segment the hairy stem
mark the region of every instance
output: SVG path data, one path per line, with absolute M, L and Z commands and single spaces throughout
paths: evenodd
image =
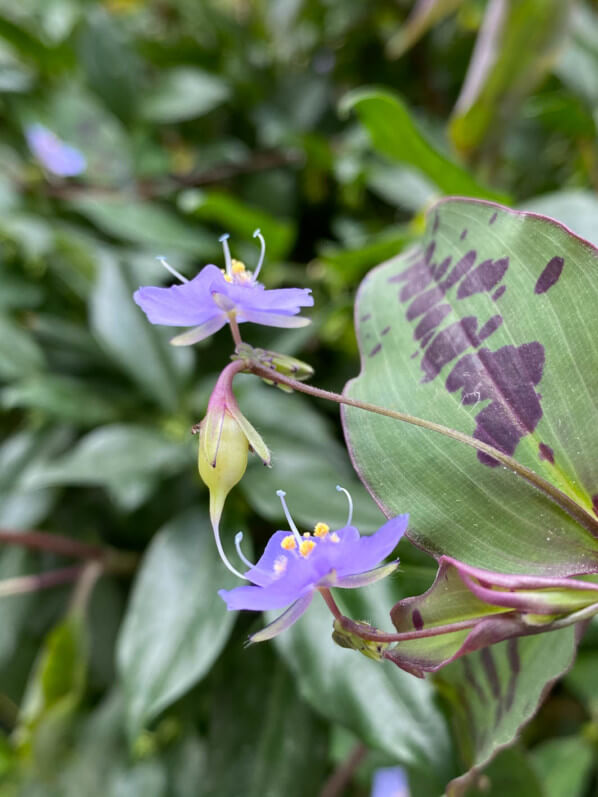
M 320 587 L 319 591 L 327 605 L 336 619 L 342 621 L 343 617 L 342 613 L 339 608 L 329 589 L 324 587 Z
M 229 323 L 232 337 L 236 347 L 237 347 L 243 344 L 243 341 L 240 333 L 239 326 L 234 313 L 230 313 L 228 317 L 229 317 Z
M 480 622 L 480 617 L 417 630 L 395 633 L 387 633 L 351 619 L 343 615 L 338 619 L 344 630 L 364 640 L 384 643 L 399 642 L 447 634 L 472 628 Z M 512 616 L 514 612 L 497 613 L 494 617 Z
M 272 369 L 255 362 L 250 362 L 246 365 L 251 372 L 261 377 L 287 386 L 297 391 L 322 399 L 371 412 L 432 431 L 465 444 L 495 459 L 545 494 L 595 537 L 598 537 L 598 522 L 575 501 L 556 487 L 533 471 L 498 449 L 452 428 L 405 413 L 308 385 L 283 375 Z

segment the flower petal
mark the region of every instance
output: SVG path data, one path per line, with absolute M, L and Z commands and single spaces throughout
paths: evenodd
M 237 319 L 239 323 L 246 322 L 250 322 L 262 325 L 269 326 L 289 328 L 297 328 L 305 326 L 311 323 L 310 319 L 301 316 L 291 315 L 282 312 L 280 313 L 255 310 L 245 307 L 237 307 Z
M 376 567 L 382 560 L 392 552 L 403 535 L 408 525 L 409 515 L 404 514 L 387 521 L 378 531 L 369 536 L 363 536 L 354 544 L 344 546 L 344 556 L 337 564 L 338 579 L 343 580 L 345 576 L 357 573 L 362 573 Z
M 276 636 L 296 622 L 305 612 L 311 603 L 313 596 L 313 591 L 310 591 L 294 603 L 281 615 L 275 620 L 264 628 L 249 637 L 248 644 L 266 641 Z
M 399 560 L 396 560 L 388 564 L 384 564 L 370 570 L 361 573 L 351 574 L 337 580 L 332 586 L 344 588 L 356 588 L 369 585 L 395 572 L 399 564 Z
M 263 611 L 283 608 L 294 602 L 304 594 L 306 586 L 297 587 L 293 584 L 289 584 L 285 579 L 263 587 L 257 586 L 243 586 L 228 590 L 219 590 L 218 594 L 226 603 L 229 611 L 238 610 Z
M 237 306 L 243 309 L 287 314 L 292 315 L 298 313 L 301 307 L 313 306 L 314 302 L 310 289 L 289 288 L 285 289 L 266 289 L 259 283 L 239 285 L 225 283 L 227 287 L 226 293 Z
M 210 319 L 199 325 L 192 328 L 186 332 L 176 336 L 170 340 L 170 344 L 176 346 L 184 346 L 194 344 L 208 337 L 216 332 L 224 326 L 227 322 L 226 317 L 220 313 Z
M 211 294 L 212 285 L 224 282 L 222 275 L 216 266 L 208 265 L 202 269 L 194 279 L 188 282 L 166 288 L 154 287 L 142 287 L 136 291 L 133 298 L 145 313 L 151 323 L 174 326 L 184 326 L 201 325 L 213 317 L 216 307 Z

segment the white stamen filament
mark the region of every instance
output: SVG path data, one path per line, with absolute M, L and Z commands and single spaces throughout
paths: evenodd
M 170 273 L 183 283 L 189 282 L 189 280 L 181 274 L 175 269 L 169 265 L 164 256 L 158 256 L 156 259 L 160 262 L 162 266 L 166 268 Z
M 295 538 L 297 542 L 299 547 L 303 541 L 299 532 L 291 516 L 284 498 L 287 494 L 282 490 L 277 490 L 276 493 L 280 499 L 289 527 Z
M 346 495 L 349 505 L 349 510 L 348 517 L 346 522 L 346 526 L 350 526 L 352 521 L 353 513 L 353 503 L 352 498 L 348 490 L 337 484 L 336 489 L 337 491 L 342 492 Z
M 235 546 L 239 557 L 244 564 L 249 568 L 254 568 L 255 566 L 243 553 L 241 549 L 241 545 L 243 538 L 243 532 L 239 531 L 235 536 Z
M 230 276 L 232 276 L 232 261 L 229 247 L 228 242 L 229 237 L 231 236 L 227 233 L 220 236 L 219 241 L 222 245 L 224 251 L 226 272 Z
M 264 261 L 266 248 L 265 240 L 259 228 L 253 232 L 253 237 L 259 239 L 261 247 L 260 255 L 258 263 L 254 270 L 253 277 L 254 281 L 256 281 Z
M 244 575 L 240 573 L 237 569 L 232 566 L 224 552 L 220 538 L 219 529 L 217 526 L 213 528 L 215 540 L 218 552 L 222 561 L 229 571 L 242 580 L 246 580 Z

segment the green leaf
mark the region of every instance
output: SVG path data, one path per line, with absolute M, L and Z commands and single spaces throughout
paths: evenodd
M 435 148 L 421 133 L 412 119 L 406 106 L 398 96 L 382 89 L 364 88 L 351 92 L 343 98 L 340 108 L 343 114 L 354 109 L 370 134 L 373 146 L 379 152 L 392 160 L 412 166 L 420 170 L 446 194 L 459 194 L 505 201 L 505 195 L 486 188 L 478 183 L 465 168 L 455 163 Z
M 151 325 L 133 301 L 133 293 L 136 287 L 127 265 L 118 263 L 111 255 L 103 254 L 99 256 L 99 275 L 90 299 L 90 325 L 101 346 L 132 380 L 157 401 L 164 409 L 172 411 L 177 406 L 179 401 L 177 388 L 180 384 L 190 362 L 191 354 L 184 350 L 177 351 L 167 343 L 170 333 Z
M 280 502 L 276 495 L 277 489 L 285 489 L 294 520 L 309 529 L 321 520 L 336 528 L 344 526 L 348 515 L 346 498 L 335 491 L 338 483 L 351 493 L 354 503 L 354 522 L 362 531 L 374 531 L 385 519 L 354 475 L 344 448 L 335 439 L 328 425 L 303 397 L 289 395 L 258 383 L 252 376 L 239 393 L 240 408 L 262 434 L 272 453 L 272 467 L 268 470 L 253 456 L 240 486 L 252 507 L 263 517 L 276 522 L 285 520 Z
M 24 487 L 30 489 L 55 485 L 96 485 L 119 491 L 149 479 L 151 485 L 155 479 L 175 473 L 192 462 L 190 449 L 180 443 L 170 439 L 153 428 L 130 424 L 112 424 L 95 429 L 84 437 L 67 453 L 58 458 L 32 466 L 28 471 L 24 480 Z
M 212 690 L 213 704 L 207 754 L 209 762 L 207 781 L 204 786 L 206 797 L 237 797 L 242 782 L 244 797 L 277 797 L 282 794 L 288 797 L 301 797 L 318 793 L 325 779 L 328 750 L 325 726 L 298 695 L 296 681 L 280 659 L 276 657 L 271 646 L 259 645 L 244 650 L 238 642 L 233 657 L 228 658 L 215 674 L 215 684 Z M 242 670 L 243 678 L 237 676 Z
M 256 240 L 252 240 L 253 232 L 259 228 L 266 241 L 267 259 L 278 259 L 287 255 L 293 243 L 294 237 L 293 225 L 289 222 L 280 220 L 263 210 L 251 206 L 222 191 L 194 191 L 189 202 L 189 209 L 192 201 L 193 215 L 203 220 L 217 223 L 223 229 L 252 241 L 253 261 L 257 261 L 259 251 Z M 235 250 L 233 245 L 233 256 Z
M 15 733 L 17 745 L 24 755 L 32 754 L 38 767 L 43 771 L 50 770 L 58 753 L 65 743 L 65 736 L 72 723 L 74 712 L 82 696 L 85 684 L 87 661 L 87 637 L 81 615 L 72 614 L 49 633 L 42 648 L 29 681 L 19 717 L 19 723 Z
M 491 141 L 500 140 L 518 105 L 547 72 L 558 53 L 559 46 L 567 34 L 567 19 L 573 4 L 572 0 L 519 0 L 515 3 L 492 2 L 488 6 L 450 127 L 452 139 L 460 152 L 470 155 Z
M 0 314 L 0 377 L 4 379 L 13 379 L 42 370 L 44 363 L 44 355 L 30 334 L 6 315 Z
M 301 693 L 315 709 L 329 720 L 349 728 L 368 746 L 382 751 L 409 768 L 426 770 L 437 779 L 438 795 L 453 773 L 451 747 L 445 722 L 434 701 L 434 692 L 429 682 L 414 678 L 388 662 L 376 663 L 358 654 L 336 646 L 331 640 L 332 616 L 321 600 L 314 599 L 306 614 L 291 628 L 276 638 L 275 642 L 295 676 Z M 388 610 L 389 587 L 382 581 L 365 589 L 351 591 L 352 616 L 382 619 Z
M 66 377 L 49 374 L 35 376 L 6 388 L 0 392 L 0 404 L 5 408 L 23 407 L 38 410 L 54 418 L 68 421 L 78 424 L 91 426 L 114 419 L 116 411 L 111 405 L 82 381 Z
M 457 199 L 440 202 L 430 214 L 422 246 L 373 270 L 361 286 L 356 314 L 363 373 L 346 386 L 348 395 L 444 424 L 494 445 L 546 479 L 583 508 L 588 528 L 592 528 L 598 468 L 594 452 L 598 443 L 598 429 L 586 423 L 595 414 L 598 391 L 597 353 L 592 324 L 596 303 L 594 281 L 587 276 L 597 269 L 596 250 L 551 220 L 472 200 Z M 588 572 L 598 566 L 597 540 L 547 497 L 485 455 L 431 432 L 357 409 L 346 409 L 343 414 L 347 438 L 357 470 L 388 515 L 410 511 L 410 538 L 434 554 L 446 554 L 475 566 L 501 572 L 552 575 Z
M 521 727 L 532 717 L 554 681 L 570 667 L 576 652 L 575 628 L 571 627 L 556 632 L 512 640 L 491 646 L 456 661 L 444 668 L 435 676 L 435 680 L 451 711 L 462 756 L 466 770 L 482 767 L 499 749 L 508 745 L 514 740 Z M 448 792 L 449 796 L 453 787 L 456 795 L 459 782 L 467 781 L 468 774 L 454 781 Z
M 535 747 L 532 752 L 532 760 L 539 778 L 542 783 L 544 797 L 582 797 L 586 792 L 594 761 L 594 752 L 589 740 L 579 737 L 568 737 L 551 739 Z
M 215 252 L 219 251 L 215 237 L 208 235 L 203 229 L 185 222 L 173 212 L 157 204 L 132 198 L 85 195 L 80 197 L 71 206 L 73 210 L 85 216 L 102 231 L 112 236 L 153 250 L 156 256 L 177 252 L 185 253 L 206 262 Z
M 204 115 L 225 101 L 229 95 L 229 89 L 223 79 L 202 70 L 192 67 L 179 67 L 168 71 L 161 72 L 154 88 L 145 94 L 141 107 L 141 113 L 147 120 L 157 123 L 169 123 L 196 118 Z
M 406 21 L 387 43 L 387 52 L 390 58 L 399 58 L 416 43 L 433 26 L 455 11 L 462 4 L 463 0 L 418 0 Z
M 180 515 L 157 534 L 146 553 L 137 577 L 117 645 L 117 663 L 126 698 L 128 731 L 132 738 L 149 722 L 202 678 L 210 668 L 226 642 L 235 616 L 227 611 L 226 606 L 217 593 L 218 589 L 232 587 L 232 577 L 224 568 L 218 557 L 206 509 L 195 509 Z
M 511 797 L 547 797 L 542 787 L 541 781 L 536 774 L 528 756 L 518 747 L 512 747 L 499 753 L 478 778 L 478 786 L 466 791 L 467 797 Z

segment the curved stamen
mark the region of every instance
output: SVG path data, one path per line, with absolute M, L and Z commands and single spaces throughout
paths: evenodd
M 224 552 L 220 539 L 219 528 L 216 526 L 213 527 L 214 536 L 218 552 L 222 561 L 227 568 L 231 572 L 242 580 L 246 580 L 244 575 L 240 573 L 237 569 L 232 566 Z
M 258 238 L 260 242 L 261 248 L 259 259 L 258 263 L 254 271 L 253 276 L 254 281 L 257 280 L 261 268 L 264 261 L 266 248 L 265 240 L 259 228 L 253 232 L 253 238 Z
M 220 236 L 219 241 L 222 244 L 225 258 L 226 273 L 230 276 L 232 276 L 232 260 L 229 247 L 228 242 L 230 235 L 227 233 Z
M 175 269 L 169 265 L 164 256 L 157 256 L 156 258 L 161 264 L 164 267 L 174 276 L 183 283 L 189 282 L 189 280 L 181 274 Z
M 280 499 L 289 527 L 295 538 L 299 547 L 303 541 L 299 532 L 291 516 L 284 498 L 287 494 L 282 490 L 277 490 L 276 493 Z
M 242 562 L 250 569 L 256 567 L 243 553 L 241 549 L 241 545 L 243 538 L 243 532 L 239 531 L 235 536 L 235 545 L 237 553 Z
M 350 526 L 352 521 L 353 513 L 353 501 L 351 496 L 348 490 L 339 485 L 336 485 L 336 490 L 345 494 L 347 498 L 349 504 L 349 508 L 348 517 L 346 522 L 346 526 Z

